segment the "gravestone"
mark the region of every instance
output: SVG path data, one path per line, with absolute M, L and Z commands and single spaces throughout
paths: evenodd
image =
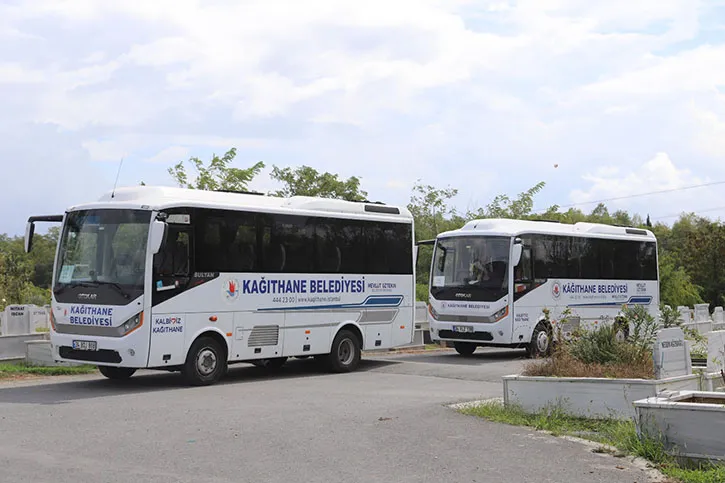
M 669 377 L 688 375 L 692 374 L 691 359 L 690 360 L 689 348 L 682 329 L 678 327 L 673 327 L 659 330 L 655 341 L 653 352 L 653 356 L 655 368 L 655 375 L 657 379 L 661 379 Z
M 705 322 L 710 321 L 709 304 L 695 304 L 694 309 L 694 322 Z
M 21 335 L 30 333 L 29 314 L 28 306 L 24 305 L 10 305 L 6 307 L 2 335 Z
M 39 329 L 45 329 L 49 328 L 49 314 L 47 309 L 43 307 L 31 306 L 29 310 L 29 323 L 30 331 L 33 332 Z
M 689 307 L 685 306 L 678 306 L 678 311 L 680 316 L 678 320 L 682 323 L 689 323 L 690 321 L 690 311 Z
M 714 323 L 719 323 L 717 324 L 725 323 L 725 315 L 723 311 L 723 307 L 719 306 L 714 309 L 712 318 Z
M 710 373 L 725 370 L 725 330 L 721 330 L 717 331 L 713 331 L 708 334 L 708 350 L 707 371 Z

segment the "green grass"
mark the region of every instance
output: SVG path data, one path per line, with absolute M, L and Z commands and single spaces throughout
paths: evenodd
M 97 367 L 88 365 L 76 366 L 51 367 L 41 366 L 33 366 L 22 363 L 0 363 L 0 379 L 6 379 L 11 377 L 27 375 L 55 376 L 62 375 L 70 375 L 87 374 L 95 372 Z
M 550 408 L 534 414 L 527 413 L 518 408 L 505 406 L 499 402 L 491 402 L 475 407 L 461 409 L 460 412 L 495 422 L 513 425 L 530 427 L 538 430 L 547 431 L 557 436 L 563 435 L 574 436 L 603 444 L 601 451 L 607 451 L 606 446 L 615 447 L 620 455 L 630 455 L 640 457 L 651 462 L 664 474 L 685 483 L 718 483 L 725 482 L 725 466 L 703 465 L 698 468 L 686 468 L 678 466 L 674 458 L 666 453 L 662 444 L 657 441 L 638 437 L 634 423 L 630 421 L 585 419 L 568 416 L 557 408 Z

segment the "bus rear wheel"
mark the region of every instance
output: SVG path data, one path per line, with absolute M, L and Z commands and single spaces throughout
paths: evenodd
M 136 371 L 136 369 L 131 368 L 108 366 L 98 366 L 98 370 L 104 376 L 109 379 L 116 380 L 124 380 L 130 378 Z
M 189 351 L 182 373 L 187 382 L 191 385 L 197 386 L 210 385 L 219 381 L 226 372 L 226 360 L 224 351 L 218 342 L 214 339 L 210 337 L 201 337 L 195 341 Z
M 328 356 L 327 362 L 331 371 L 336 373 L 351 372 L 357 368 L 359 364 L 361 356 L 361 343 L 357 336 L 350 331 L 343 330 L 338 333 L 333 342 L 330 354 Z
M 454 348 L 460 355 L 465 356 L 472 356 L 475 351 L 477 347 L 476 344 L 471 343 L 467 342 L 454 342 Z

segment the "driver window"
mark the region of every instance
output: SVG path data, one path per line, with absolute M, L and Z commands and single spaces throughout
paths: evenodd
M 188 277 L 190 270 L 190 238 L 189 233 L 186 228 L 169 225 L 166 242 L 155 258 L 155 265 L 157 273 L 160 277 Z
M 531 249 L 525 246 L 522 251 L 521 259 L 518 265 L 514 269 L 514 278 L 515 282 L 528 282 L 532 280 L 531 253 Z

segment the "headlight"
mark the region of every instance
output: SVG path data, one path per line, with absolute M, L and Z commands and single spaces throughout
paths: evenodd
M 438 320 L 438 315 L 436 311 L 433 308 L 432 304 L 429 303 L 428 305 L 428 309 L 431 316 L 434 320 Z
M 492 317 L 493 321 L 498 321 L 507 316 L 508 314 L 508 306 L 507 306 L 495 313 Z
M 138 328 L 143 324 L 143 312 L 140 312 L 126 321 L 122 326 L 123 328 L 123 335 L 127 335 Z

